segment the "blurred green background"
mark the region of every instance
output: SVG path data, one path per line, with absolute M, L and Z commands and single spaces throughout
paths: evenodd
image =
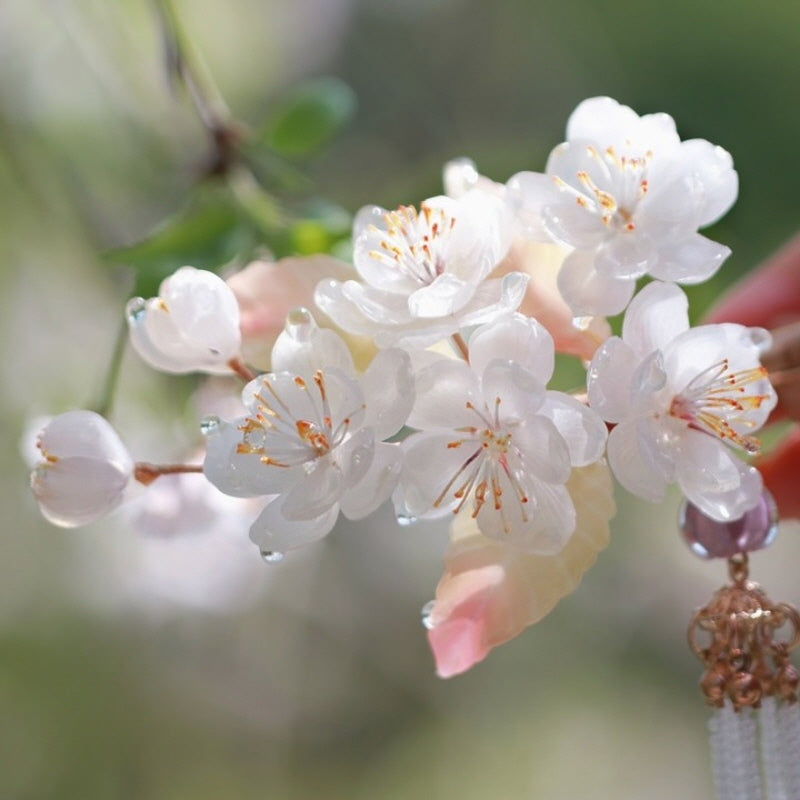
M 144 0 L 3 0 L 0 7 L 0 338 L 2 343 L 3 535 L 0 541 L 0 799 L 7 800 L 153 800 L 446 798 L 651 799 L 711 797 L 703 700 L 695 684 L 701 669 L 686 648 L 684 631 L 691 614 L 725 578 L 723 565 L 698 563 L 675 537 L 676 496 L 658 510 L 621 495 L 611 545 L 581 585 L 553 614 L 460 679 L 436 680 L 418 614 L 438 580 L 446 536 L 436 528 L 398 529 L 388 517 L 340 528 L 324 542 L 277 565 L 264 565 L 246 541 L 246 524 L 179 541 L 142 535 L 124 514 L 79 531 L 58 531 L 42 521 L 30 496 L 19 441 L 34 416 L 85 406 L 98 392 L 130 284 L 99 253 L 133 243 L 185 204 L 208 150 L 205 135 L 184 95 L 168 90 L 153 6 Z M 317 193 L 353 212 L 364 203 L 414 203 L 439 191 L 442 163 L 466 154 L 497 181 L 523 169 L 542 169 L 547 152 L 561 139 L 568 114 L 582 98 L 606 93 L 642 112 L 667 111 L 684 138 L 705 137 L 731 151 L 741 179 L 740 201 L 710 233 L 735 251 L 717 278 L 691 292 L 695 313 L 796 230 L 798 221 L 800 5 L 789 0 L 647 3 L 624 0 L 472 0 L 175 0 L 182 23 L 237 118 L 255 128 L 270 118 L 283 92 L 302 78 L 334 74 L 354 88 L 359 108 L 349 128 L 306 166 Z M 192 440 L 195 428 L 184 404 L 189 384 L 154 376 L 131 357 L 125 358 L 114 420 L 139 459 L 157 459 Z M 753 571 L 774 599 L 798 602 L 799 528 L 790 523 L 771 551 L 752 558 Z

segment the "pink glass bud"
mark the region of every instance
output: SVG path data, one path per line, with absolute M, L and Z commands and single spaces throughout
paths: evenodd
M 709 517 L 688 501 L 684 501 L 679 514 L 679 525 L 682 536 L 694 553 L 703 558 L 728 558 L 738 553 L 747 553 L 767 547 L 773 542 L 778 530 L 778 520 L 776 504 L 768 491 L 763 490 L 760 500 L 756 506 L 737 519 L 726 522 L 719 522 Z

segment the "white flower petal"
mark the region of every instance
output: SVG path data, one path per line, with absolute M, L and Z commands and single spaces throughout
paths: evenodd
M 763 481 L 760 473 L 756 468 L 739 461 L 737 465 L 740 472 L 740 482 L 736 488 L 727 491 L 715 492 L 701 491 L 691 484 L 687 486 L 688 492 L 687 499 L 695 505 L 708 516 L 720 522 L 726 522 L 738 519 L 751 509 L 757 505 L 761 498 L 763 489 Z
M 676 478 L 685 495 L 690 491 L 696 496 L 701 494 L 726 492 L 737 489 L 741 479 L 739 461 L 719 439 L 698 431 L 687 429 L 680 442 L 681 458 L 676 463 Z
M 474 284 L 466 282 L 451 274 L 444 273 L 438 276 L 430 285 L 424 286 L 411 293 L 408 299 L 409 312 L 415 317 L 435 318 L 457 313 L 471 298 L 475 290 Z
M 611 337 L 600 346 L 594 355 L 587 371 L 587 391 L 590 405 L 605 421 L 617 423 L 631 412 L 632 388 L 633 375 L 638 365 L 638 359 L 632 348 L 619 337 Z
M 521 172 L 514 175 L 507 183 L 507 194 L 509 203 L 515 212 L 523 233 L 526 238 L 539 242 L 550 242 L 550 237 L 544 225 L 543 210 L 547 207 L 561 202 L 560 194 L 551 176 L 542 173 L 528 172 Z
M 414 380 L 411 368 L 411 361 L 407 353 L 398 349 L 386 349 L 378 352 L 359 381 L 366 407 L 364 426 L 374 429 L 376 439 L 380 441 L 394 435 L 406 422 L 413 406 L 415 397 Z
M 368 471 L 359 483 L 353 486 L 344 493 L 340 501 L 341 511 L 347 518 L 353 520 L 362 519 L 376 510 L 379 506 L 390 498 L 397 484 L 402 468 L 402 451 L 399 444 L 378 443 L 375 447 L 374 457 Z
M 457 505 L 459 500 L 454 495 L 461 485 L 468 482 L 482 456 L 482 449 L 479 441 L 462 438 L 454 431 L 437 431 L 414 434 L 403 441 L 404 464 L 400 482 L 403 504 L 410 515 L 417 517 L 430 517 L 441 516 Z
M 44 462 L 32 471 L 31 486 L 43 516 L 52 523 L 64 527 L 74 527 L 87 524 L 104 516 L 116 508 L 121 503 L 130 478 L 130 470 L 123 469 L 111 462 L 85 456 L 61 458 L 55 463 Z
M 408 425 L 423 430 L 434 428 L 452 429 L 476 424 L 477 416 L 466 407 L 468 402 L 477 408 L 482 406 L 482 397 L 477 376 L 465 363 L 451 359 L 442 358 L 421 370 L 415 375 L 416 393 L 414 405 L 408 419 Z
M 481 327 L 474 331 L 469 341 L 469 350 L 470 364 L 477 374 L 482 374 L 490 362 L 499 358 L 514 362 L 521 368 L 534 376 L 544 385 L 551 379 L 554 366 L 554 350 L 553 339 L 544 327 L 534 319 L 518 314 L 514 314 Z
M 458 315 L 458 327 L 463 327 L 487 323 L 499 317 L 516 311 L 522 302 L 530 277 L 520 272 L 511 272 L 499 279 L 493 279 L 485 280 L 479 284 L 471 300 L 460 311 Z
M 325 514 L 337 503 L 343 491 L 344 482 L 341 470 L 332 458 L 328 456 L 319 458 L 314 462 L 313 469 L 304 476 L 284 497 L 281 507 L 281 513 L 287 520 L 300 521 L 316 519 Z
M 562 549 L 575 529 L 575 508 L 565 486 L 535 482 L 535 487 L 529 493 L 527 504 L 517 501 L 515 488 L 506 474 L 499 470 L 498 478 L 503 500 L 501 509 L 497 509 L 491 501 L 484 503 L 477 515 L 477 523 L 482 533 L 522 552 L 540 554 L 554 554 Z
M 352 357 L 346 343 L 334 331 L 319 328 L 310 312 L 302 308 L 298 308 L 289 313 L 283 330 L 276 340 L 271 353 L 271 365 L 274 372 L 286 371 L 301 375 L 309 379 L 313 376 L 316 370 L 336 368 L 349 375 L 353 375 L 355 371 Z
M 650 274 L 656 278 L 690 284 L 702 282 L 713 276 L 731 253 L 730 248 L 715 242 L 697 233 L 693 233 L 677 241 L 672 241 L 660 246 L 658 250 L 658 257 L 650 268 Z
M 558 286 L 565 300 L 570 306 L 575 315 L 596 315 L 609 316 L 621 312 L 631 299 L 635 288 L 635 280 L 617 278 L 600 274 L 594 267 L 594 252 L 575 251 L 566 258 L 558 276 Z
M 640 431 L 635 420 L 629 420 L 618 423 L 609 434 L 607 448 L 609 463 L 614 474 L 623 487 L 633 494 L 651 502 L 659 502 L 663 500 L 667 483 L 660 471 L 651 461 L 645 458 L 639 443 Z
M 238 448 L 242 441 L 242 433 L 237 423 L 220 422 L 215 431 L 207 436 L 207 446 L 203 469 L 206 478 L 223 493 L 237 497 L 249 497 L 279 493 L 290 488 L 302 478 L 302 470 L 297 467 L 280 467 L 263 463 L 259 455 L 252 453 L 239 453 Z
M 37 443 L 41 450 L 58 458 L 83 456 L 89 458 L 101 459 L 112 463 L 122 471 L 132 471 L 133 462 L 127 449 L 110 423 L 103 417 L 95 412 L 87 410 L 72 410 L 59 415 L 52 419 L 38 435 Z
M 645 234 L 631 233 L 617 235 L 602 244 L 598 249 L 595 259 L 595 268 L 598 272 L 621 279 L 636 279 L 645 274 L 656 259 L 653 243 Z
M 488 363 L 482 374 L 481 385 L 483 404 L 487 410 L 486 419 L 496 425 L 506 428 L 527 420 L 537 412 L 545 397 L 545 383 L 512 360 L 497 359 Z
M 688 301 L 683 291 L 673 283 L 652 282 L 643 288 L 632 300 L 625 314 L 622 331 L 622 338 L 640 358 L 648 355 L 656 350 L 662 350 L 678 336 L 689 328 L 688 309 Z
M 597 461 L 603 454 L 607 437 L 607 428 L 597 413 L 571 396 L 561 392 L 548 391 L 539 413 L 550 419 L 568 447 L 570 463 L 573 467 L 584 466 Z
M 333 451 L 332 456 L 343 477 L 342 486 L 343 493 L 361 481 L 371 468 L 374 456 L 376 444 L 373 430 L 369 428 L 362 428 L 347 439 Z
M 529 474 L 542 481 L 549 483 L 564 484 L 568 479 L 571 471 L 569 447 L 551 419 L 540 414 L 528 418 L 513 428 L 510 444 L 519 451 L 522 460 L 521 467 L 525 474 Z
M 286 496 L 277 498 L 268 504 L 250 527 L 250 539 L 265 553 L 282 553 L 306 545 L 323 538 L 332 530 L 338 517 L 339 508 L 337 503 L 317 518 L 302 520 L 289 520 L 281 513 Z

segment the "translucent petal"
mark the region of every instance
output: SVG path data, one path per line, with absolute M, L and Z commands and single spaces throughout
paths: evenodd
M 408 299 L 409 312 L 415 317 L 434 318 L 456 313 L 470 300 L 474 292 L 474 285 L 464 281 L 452 274 L 445 273 L 440 275 L 429 285 L 418 289 L 411 294 Z
M 740 482 L 735 488 L 724 491 L 714 492 L 701 489 L 690 482 L 686 483 L 686 488 L 681 484 L 682 489 L 689 500 L 707 515 L 716 520 L 722 522 L 738 519 L 755 506 L 761 499 L 763 488 L 763 482 L 760 472 L 755 468 L 737 460 L 736 465 L 740 473 Z
M 473 437 L 459 436 L 455 431 L 445 432 L 438 431 L 414 434 L 403 441 L 404 465 L 400 481 L 404 506 L 411 516 L 440 516 L 459 503 L 459 498 L 454 495 L 460 487 L 469 483 L 470 477 L 477 473 L 483 458 L 481 445 Z
M 507 183 L 507 195 L 509 203 L 516 213 L 518 221 L 526 238 L 541 242 L 550 242 L 550 237 L 544 225 L 543 212 L 545 207 L 556 204 L 560 202 L 560 194 L 551 176 L 542 173 L 528 172 L 520 172 L 513 176 Z
M 85 456 L 77 456 L 61 459 L 55 463 L 44 462 L 33 471 L 31 478 L 31 486 L 42 513 L 51 523 L 64 527 L 73 527 L 87 524 L 106 515 L 121 503 L 130 478 L 130 471 L 119 467 L 112 462 Z
M 580 205 L 574 200 L 565 200 L 545 206 L 542 211 L 543 223 L 545 228 L 552 238 L 561 243 L 576 248 L 593 250 L 601 245 L 609 235 L 608 229 L 602 222 L 598 215 Z
M 566 258 L 558 276 L 558 288 L 576 316 L 587 315 L 596 315 L 609 316 L 621 312 L 631 299 L 635 288 L 635 281 L 631 279 L 621 279 L 599 273 L 594 266 L 594 253 L 590 251 L 575 251 Z
M 554 554 L 562 549 L 575 529 L 575 509 L 571 498 L 565 486 L 535 481 L 527 503 L 518 502 L 515 493 L 515 489 L 508 477 L 502 470 L 498 470 L 498 478 L 503 495 L 501 508 L 497 509 L 492 502 L 486 502 L 480 509 L 476 518 L 481 533 L 525 553 Z
M 610 422 L 619 422 L 630 413 L 633 374 L 638 364 L 638 359 L 631 347 L 618 337 L 611 337 L 598 348 L 587 370 L 587 389 L 590 406 L 604 419 Z
M 688 491 L 696 494 L 728 492 L 737 488 L 740 482 L 740 462 L 721 441 L 707 434 L 687 428 L 681 439 L 680 448 L 680 459 L 676 463 L 676 477 L 681 488 L 688 497 Z
M 479 424 L 479 420 L 474 413 L 467 408 L 467 402 L 480 409 L 483 404 L 478 379 L 470 367 L 462 362 L 451 359 L 442 358 L 436 362 L 422 369 L 415 375 L 416 393 L 414 405 L 408 419 L 408 425 L 423 430 L 433 428 L 443 428 L 450 429 Z
M 264 552 L 275 552 L 282 553 L 306 545 L 323 538 L 332 530 L 338 517 L 339 508 L 337 503 L 317 518 L 300 520 L 288 520 L 283 513 L 283 504 L 286 499 L 284 495 L 269 503 L 253 523 L 250 529 L 250 539 Z
M 623 279 L 635 279 L 644 275 L 657 256 L 652 242 L 645 234 L 620 232 L 603 243 L 598 249 L 595 262 L 595 267 L 599 272 Z
M 371 468 L 374 456 L 376 443 L 373 431 L 369 428 L 363 428 L 347 439 L 333 451 L 333 457 L 338 468 L 342 474 L 342 492 L 346 491 L 361 481 Z
M 39 434 L 37 441 L 42 451 L 58 458 L 75 457 L 80 456 L 112 463 L 122 472 L 132 472 L 133 462 L 127 449 L 110 423 L 103 417 L 95 412 L 87 410 L 72 410 L 59 415 L 52 419 Z
M 363 425 L 374 429 L 376 439 L 380 441 L 394 435 L 406 422 L 413 406 L 415 397 L 414 378 L 411 369 L 411 360 L 406 352 L 396 349 L 386 349 L 378 352 L 359 381 L 367 409 Z
M 375 511 L 381 504 L 389 499 L 397 484 L 402 468 L 402 451 L 399 444 L 378 443 L 375 447 L 374 457 L 368 471 L 362 479 L 344 493 L 340 501 L 341 512 L 348 518 L 354 520 L 363 518 Z
M 238 423 L 222 422 L 215 431 L 207 437 L 207 446 L 203 469 L 207 479 L 223 493 L 237 497 L 249 497 L 279 493 L 287 490 L 302 478 L 303 472 L 301 467 L 281 467 L 263 463 L 259 454 L 236 452 L 244 437 Z
M 516 424 L 527 419 L 536 413 L 544 399 L 546 385 L 532 373 L 521 367 L 512 360 L 497 359 L 488 363 L 481 377 L 482 409 L 485 405 L 487 417 L 495 427 L 505 427 Z
M 607 448 L 609 463 L 616 478 L 629 492 L 651 502 L 659 502 L 663 500 L 667 483 L 660 471 L 650 460 L 645 458 L 639 443 L 639 429 L 634 419 L 617 424 L 609 434 Z
M 346 374 L 352 375 L 355 371 L 352 357 L 347 346 L 340 336 L 328 329 L 320 329 L 307 309 L 298 308 L 289 313 L 283 330 L 276 340 L 271 353 L 271 364 L 274 371 L 287 371 L 310 378 L 317 369 L 339 368 Z
M 499 279 L 493 279 L 485 280 L 479 284 L 472 298 L 467 305 L 462 308 L 458 315 L 458 327 L 482 324 L 493 320 L 500 316 L 514 312 L 518 309 L 524 297 L 526 288 L 530 277 L 520 272 L 511 272 Z
M 584 466 L 598 460 L 603 454 L 607 437 L 607 428 L 596 411 L 563 392 L 548 391 L 545 397 L 545 402 L 538 412 L 551 420 L 566 444 L 569 452 L 569 459 L 572 466 Z
M 628 307 L 623 321 L 622 338 L 640 358 L 648 355 L 656 350 L 663 350 L 680 334 L 689 329 L 688 308 L 688 301 L 683 291 L 673 283 L 652 282 L 643 288 L 633 299 Z
M 553 422 L 547 416 L 535 415 L 528 418 L 512 429 L 511 442 L 521 456 L 520 468 L 525 474 L 529 474 L 540 480 L 550 483 L 565 483 L 569 476 L 571 468 L 569 448 Z
M 316 519 L 327 512 L 338 502 L 343 490 L 344 479 L 341 471 L 333 459 L 329 456 L 318 458 L 313 464 L 313 469 L 307 472 L 303 477 L 286 495 L 281 507 L 283 516 L 288 520 L 298 521 Z
M 162 283 L 159 293 L 165 302 L 177 328 L 185 339 L 206 350 L 217 353 L 226 360 L 236 355 L 241 343 L 239 327 L 239 307 L 233 291 L 221 278 L 212 272 L 183 266 Z
M 657 259 L 650 269 L 650 274 L 656 278 L 690 284 L 699 283 L 713 276 L 731 253 L 730 248 L 715 242 L 699 234 L 695 233 L 685 238 L 660 246 Z
M 554 347 L 552 338 L 545 328 L 535 320 L 517 313 L 483 326 L 474 331 L 469 341 L 470 366 L 480 375 L 491 361 L 499 358 L 515 362 L 519 367 L 535 376 L 544 385 L 550 380 L 554 366 Z
M 731 155 L 723 148 L 701 139 L 686 140 L 681 145 L 681 157 L 694 180 L 703 186 L 703 202 L 698 210 L 700 227 L 704 227 L 716 221 L 726 213 L 736 200 L 738 193 L 738 175 L 734 169 Z

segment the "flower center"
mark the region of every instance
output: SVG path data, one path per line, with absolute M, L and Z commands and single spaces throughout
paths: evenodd
M 455 224 L 456 218 L 449 216 L 442 208 L 432 208 L 424 203 L 420 206 L 420 213 L 412 206 L 401 206 L 397 210 L 388 212 L 384 215 L 387 225 L 385 236 L 380 242 L 380 249 L 371 251 L 369 256 L 399 271 L 421 285 L 428 285 L 444 272 L 446 267 L 443 251 L 446 236 Z
M 599 217 L 603 225 L 625 232 L 633 232 L 636 226 L 633 217 L 639 202 L 648 192 L 647 167 L 653 153 L 649 151 L 640 157 L 617 155 L 613 147 L 607 147 L 602 156 L 595 147 L 590 145 L 585 149 L 593 164 L 594 179 L 586 170 L 577 171 L 575 184 L 571 184 L 556 175 L 555 182 L 560 189 L 574 196 L 578 206 Z
M 254 396 L 255 414 L 246 418 L 239 428 L 243 435 L 242 442 L 236 447 L 239 454 L 257 454 L 264 465 L 287 468 L 324 456 L 340 444 L 347 435 L 351 420 L 349 415 L 344 416 L 338 424 L 334 424 L 326 390 L 324 374 L 318 369 L 312 379 L 316 390 L 310 389 L 306 381 L 300 376 L 293 377 L 293 385 L 307 396 L 306 411 L 311 412 L 300 416 L 296 415 L 270 381 L 264 381 L 262 391 Z
M 466 408 L 476 414 L 481 425 L 455 429 L 465 436 L 447 443 L 449 449 L 465 447 L 468 453 L 433 504 L 436 509 L 451 496 L 457 502 L 452 512 L 457 515 L 468 500 L 472 499 L 472 517 L 476 518 L 486 502 L 492 502 L 495 511 L 501 514 L 504 533 L 510 533 L 511 527 L 504 510 L 501 480 L 503 476 L 509 481 L 514 491 L 514 496 L 519 504 L 522 521 L 527 522 L 528 518 L 525 507 L 529 500 L 523 487 L 508 460 L 519 461 L 519 453 L 513 445 L 511 432 L 502 428 L 499 419 L 500 397 L 495 397 L 493 416 L 487 408 L 483 413 L 467 400 Z
M 748 412 L 758 409 L 767 398 L 767 394 L 747 392 L 749 387 L 767 378 L 767 372 L 764 367 L 760 367 L 730 372 L 728 359 L 724 359 L 696 375 L 677 396 L 673 397 L 669 410 L 671 416 L 688 422 L 689 426 L 713 435 L 751 454 L 758 453 L 761 444 L 756 437 L 740 433 L 735 426 L 742 428 L 754 428 L 758 424 L 747 416 Z

